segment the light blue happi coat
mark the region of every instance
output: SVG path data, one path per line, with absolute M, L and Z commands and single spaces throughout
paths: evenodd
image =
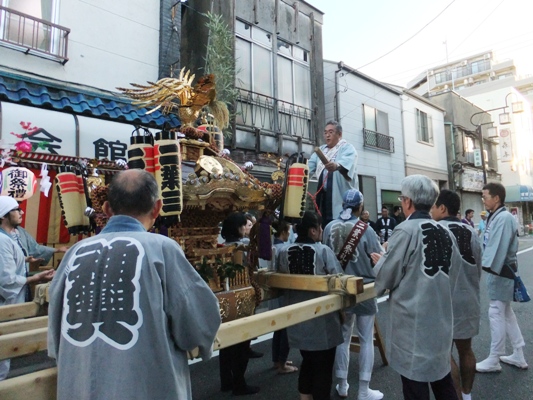
M 359 189 L 357 174 L 357 162 L 358 156 L 354 146 L 347 142 L 345 142 L 338 151 L 334 159 L 330 160 L 336 162 L 346 169 L 350 180 L 346 180 L 340 172 L 336 171 L 333 172 L 333 187 L 328 189 L 328 191 L 332 190 L 332 214 L 334 217 L 338 215 L 342 212 L 342 197 L 345 192 L 350 189 Z M 308 162 L 309 170 L 309 176 L 313 177 L 317 169 L 317 166 L 320 161 L 316 153 L 313 153 Z M 326 150 L 327 145 L 319 146 L 322 151 Z M 315 177 L 318 179 L 321 177 Z

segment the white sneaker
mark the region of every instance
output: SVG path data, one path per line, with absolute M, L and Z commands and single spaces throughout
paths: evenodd
M 521 369 L 527 369 L 528 365 L 525 360 L 523 356 L 521 357 L 515 353 L 511 354 L 513 355 L 507 356 L 501 356 L 500 359 L 501 362 L 515 366 Z
M 338 384 L 336 386 L 336 390 L 339 397 L 343 398 L 347 398 L 348 396 L 348 390 L 350 385 L 347 383 L 346 382 L 346 386 Z
M 501 366 L 498 360 L 498 358 L 493 357 L 489 357 L 482 361 L 478 363 L 476 363 L 476 371 L 479 372 L 500 372 L 501 370 Z
M 365 395 L 361 395 L 361 393 L 358 397 L 358 400 L 378 400 L 383 399 L 384 395 L 383 393 L 378 390 L 376 390 L 368 389 L 367 394 Z

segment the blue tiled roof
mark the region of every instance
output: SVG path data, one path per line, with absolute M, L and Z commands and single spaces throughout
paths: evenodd
M 22 76 L 13 76 L 0 74 L 0 100 L 6 100 L 11 102 L 88 116 L 149 127 L 156 128 L 162 128 L 167 122 L 171 128 L 181 126 L 180 120 L 174 115 L 164 115 L 158 110 L 146 116 L 147 109 L 132 106 L 127 98 L 112 95 L 102 96 L 86 93 L 81 90 L 66 87 L 62 88 L 57 85 L 51 85 L 44 82 L 39 82 L 34 79 L 26 79 Z

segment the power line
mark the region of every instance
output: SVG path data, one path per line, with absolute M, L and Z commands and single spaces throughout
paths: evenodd
M 463 41 L 450 52 L 450 54 L 451 54 L 473 35 L 476 31 L 478 29 L 482 26 L 485 22 L 500 6 L 506 0 L 502 0 L 481 22 L 477 25 Z
M 419 30 L 414 34 L 406 40 L 388 52 L 384 54 L 376 59 L 356 69 L 360 70 L 361 69 L 377 61 L 393 52 L 415 37 L 416 36 L 429 25 L 434 21 L 456 1 L 452 0 L 441 12 L 426 24 Z

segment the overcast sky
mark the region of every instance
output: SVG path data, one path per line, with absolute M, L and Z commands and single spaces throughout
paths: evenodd
M 526 0 L 306 0 L 324 13 L 323 42 L 323 55 L 326 60 L 340 61 L 378 80 L 403 85 L 425 70 L 450 61 L 460 60 L 466 56 L 494 49 L 499 60 L 514 59 L 520 76 L 533 75 L 533 1 Z M 399 45 L 397 49 L 385 55 Z

